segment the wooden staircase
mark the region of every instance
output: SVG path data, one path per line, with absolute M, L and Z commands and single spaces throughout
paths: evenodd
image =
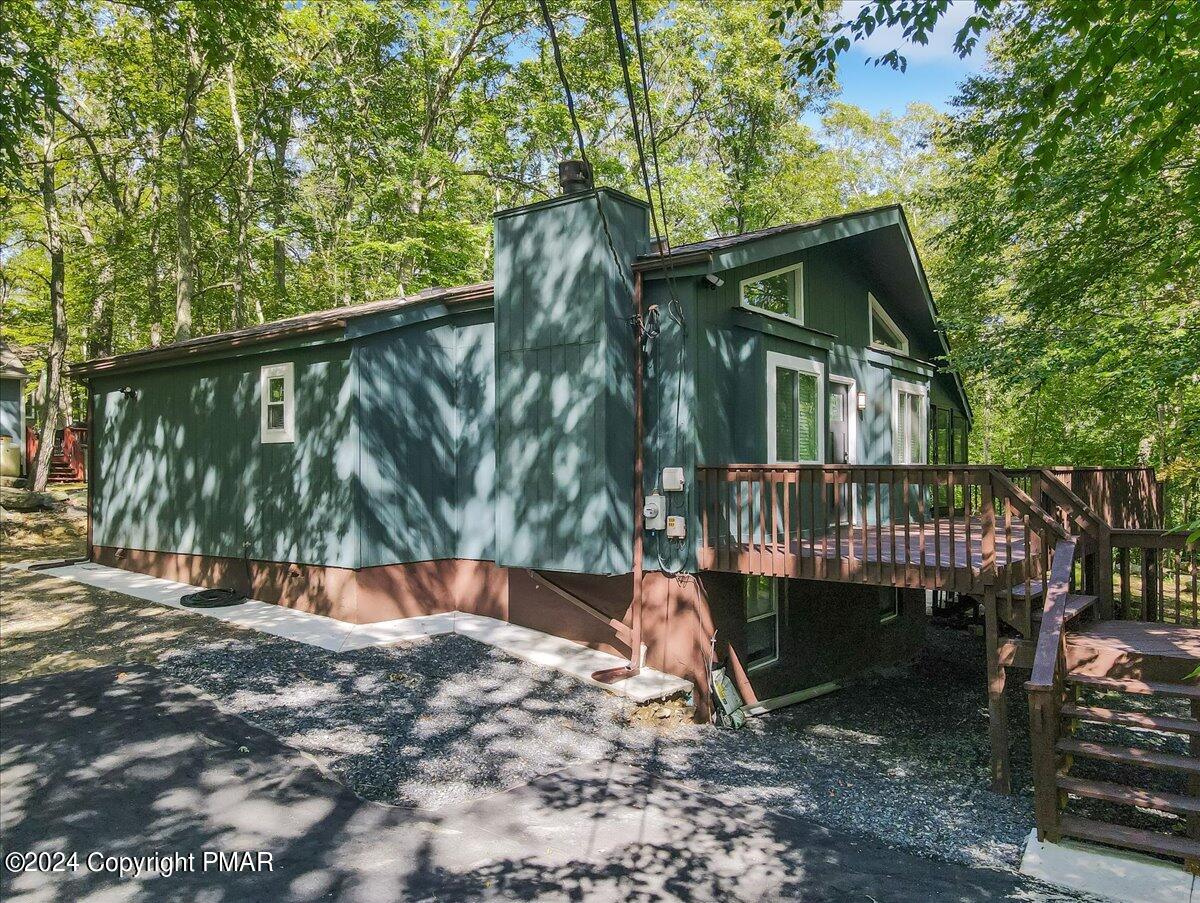
M 1200 629 L 1196 625 L 1194 552 L 1159 531 L 1115 531 L 1050 472 L 1037 475 L 1040 502 L 1071 534 L 1057 541 L 1042 580 L 1025 586 L 1023 600 L 1017 586 L 996 600 L 998 618 L 1021 635 L 998 646 L 1001 666 L 1030 668 L 1028 683 L 1037 834 L 1040 840 L 1054 842 L 1069 838 L 1182 861 L 1191 872 L 1200 872 L 1200 682 L 1190 676 L 1200 662 Z M 1188 571 L 1176 563 L 1174 623 L 1167 623 L 1144 599 L 1155 573 L 1143 565 L 1142 604 L 1137 615 L 1132 614 L 1126 545 L 1141 548 L 1143 562 L 1155 562 L 1147 550 L 1177 547 L 1181 562 L 1191 555 L 1192 612 L 1183 607 Z M 1121 592 L 1114 592 L 1114 551 L 1120 564 Z
M 1180 681 L 1157 681 L 1093 676 L 1069 671 L 1065 677 L 1066 702 L 1061 709 L 1061 735 L 1054 748 L 1058 756 L 1056 778 L 1059 833 L 1063 836 L 1182 860 L 1194 871 L 1200 864 L 1200 686 Z

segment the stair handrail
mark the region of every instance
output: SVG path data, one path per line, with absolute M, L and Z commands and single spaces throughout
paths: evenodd
M 1058 773 L 1056 748 L 1061 727 L 1061 711 L 1066 663 L 1066 615 L 1070 585 L 1078 539 L 1069 535 L 1058 542 L 1055 548 L 1044 602 L 1042 623 L 1037 641 L 1032 672 L 1025 686 L 1029 694 L 1029 702 L 1037 835 L 1039 839 L 1057 842 L 1060 838 L 1060 812 L 1057 782 Z
M 1077 542 L 1077 538 L 1068 536 L 1057 543 L 1053 556 L 1050 575 L 1044 602 L 1042 623 L 1036 646 L 1034 663 L 1030 679 L 1026 683 L 1026 689 L 1048 689 L 1053 686 L 1056 676 L 1059 652 L 1065 649 L 1065 618 Z
M 1070 535 L 1057 520 L 1056 520 L 1007 476 L 1000 468 L 991 468 L 991 475 L 993 482 L 1003 490 L 1004 496 L 1014 503 L 1014 507 L 1021 513 L 1035 519 L 1040 520 L 1050 533 L 1060 540 L 1066 538 Z
M 1056 503 L 1067 509 L 1078 526 L 1098 538 L 1103 529 L 1111 529 L 1110 525 L 1089 505 L 1055 474 L 1052 470 L 1043 468 L 1039 473 L 1043 481 L 1042 488 L 1045 493 L 1053 497 Z
M 1092 540 L 1095 546 L 1094 557 L 1090 559 L 1090 591 L 1094 591 L 1098 599 L 1098 609 L 1102 618 L 1112 617 L 1114 596 L 1112 526 L 1068 486 L 1051 470 L 1043 469 L 1041 473 L 1043 484 L 1042 489 L 1061 506 L 1067 508 L 1073 520 Z M 1083 522 L 1091 525 L 1089 529 Z

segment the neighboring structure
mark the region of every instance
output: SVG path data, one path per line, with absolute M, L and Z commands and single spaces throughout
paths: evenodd
M 24 385 L 29 376 L 23 363 L 4 342 L 0 341 L 0 474 L 9 477 L 22 476 L 25 470 L 24 451 L 25 424 L 24 413 Z
M 609 188 L 580 191 L 495 215 L 495 282 L 346 307 L 115 357 L 71 369 L 88 380 L 92 416 L 90 546 L 94 561 L 202 585 L 239 585 L 254 597 L 361 623 L 460 609 L 560 635 L 695 681 L 700 712 L 709 705 L 707 673 L 713 656 L 726 663 L 742 695 L 760 710 L 862 672 L 866 667 L 909 658 L 921 646 L 928 590 L 972 597 L 985 610 L 995 786 L 1006 788 L 1005 668 L 1034 666 L 1048 655 L 1052 686 L 1063 687 L 1058 649 L 1036 650 L 1038 614 L 1050 590 L 1043 636 L 1061 636 L 1069 619 L 1095 606 L 1107 618 L 1122 594 L 1095 563 L 1121 547 L 1121 532 L 1138 532 L 1143 568 L 1152 548 L 1186 559 L 1151 530 L 1115 531 L 1060 479 L 1061 474 L 966 465 L 966 433 L 972 423 L 961 381 L 938 365 L 948 348 L 901 208 L 892 206 L 652 252 L 647 208 L 642 202 Z M 1083 559 L 1088 595 L 1068 593 L 1070 563 Z M 1039 829 L 1069 833 L 1040 808 Z

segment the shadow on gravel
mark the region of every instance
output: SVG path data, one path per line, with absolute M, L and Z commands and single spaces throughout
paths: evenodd
M 77 851 L 82 859 L 77 872 L 4 874 L 0 895 L 5 900 L 77 899 L 102 891 L 137 900 L 635 899 L 757 899 L 793 896 L 813 900 L 993 900 L 1025 897 L 1028 886 L 1013 875 L 920 859 L 855 835 L 844 835 L 750 805 L 733 807 L 628 764 L 604 760 L 538 778 L 534 782 L 432 814 L 365 802 L 265 731 L 218 711 L 209 701 L 167 684 L 154 669 L 108 667 L 4 686 L 0 825 L 6 851 Z M 93 850 L 107 855 L 196 854 L 195 870 L 165 876 L 149 871 L 131 877 L 88 870 L 85 857 Z M 272 872 L 204 870 L 202 851 L 270 851 Z

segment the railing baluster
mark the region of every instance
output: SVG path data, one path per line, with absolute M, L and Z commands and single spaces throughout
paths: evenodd
M 874 531 L 876 559 L 877 582 L 882 583 L 883 575 L 882 532 L 883 528 L 882 513 L 882 497 L 883 473 L 881 469 L 876 469 L 874 481 L 875 499 L 875 527 Z
M 860 566 L 859 575 L 860 582 L 868 582 L 868 563 L 869 559 L 868 542 L 868 496 L 867 489 L 868 485 L 866 468 L 861 471 L 862 479 L 860 490 L 860 513 L 861 553 L 859 557 Z

